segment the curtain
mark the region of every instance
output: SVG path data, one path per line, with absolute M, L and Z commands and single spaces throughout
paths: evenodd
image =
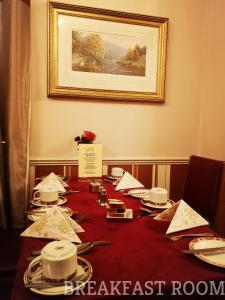
M 1 61 L 1 127 L 3 139 L 6 141 L 4 152 L 4 164 L 5 168 L 4 172 L 5 192 L 3 196 L 3 200 L 6 205 L 0 205 L 8 210 L 3 212 L 4 216 L 7 216 L 7 211 L 9 214 L 8 223 L 14 228 L 22 227 L 24 223 L 24 210 L 26 206 L 28 185 L 28 160 L 29 162 L 28 149 L 29 128 L 30 120 L 30 80 L 29 76 L 30 42 L 30 4 L 28 0 L 3 0 L 1 3 L 1 30 L 2 40 Z

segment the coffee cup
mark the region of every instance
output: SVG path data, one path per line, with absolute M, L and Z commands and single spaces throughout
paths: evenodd
M 34 199 L 40 198 L 40 201 L 45 204 L 53 204 L 57 202 L 59 198 L 59 192 L 55 188 L 49 187 L 47 188 L 43 188 L 35 192 L 33 196 L 34 196 Z
M 122 177 L 122 176 L 124 172 L 124 170 L 122 168 L 118 167 L 113 167 L 111 171 L 111 176 L 116 177 Z
M 149 190 L 149 191 L 144 194 L 143 199 L 144 201 L 148 201 L 153 204 L 157 206 L 162 206 L 166 204 L 168 200 L 168 191 L 166 189 L 159 187 L 154 187 Z
M 47 244 L 41 251 L 41 255 L 36 258 L 29 264 L 28 268 L 28 272 L 31 276 L 38 272 L 42 271 L 42 276 L 44 280 L 51 281 L 60 281 L 69 280 L 75 276 L 77 269 L 77 248 L 72 242 L 65 240 L 58 241 L 54 241 Z M 32 268 L 35 264 L 41 260 L 41 269 L 36 269 Z

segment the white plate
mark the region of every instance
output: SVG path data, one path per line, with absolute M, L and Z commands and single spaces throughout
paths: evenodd
M 92 277 L 93 269 L 90 263 L 85 259 L 78 256 L 77 259 L 78 266 L 76 275 L 70 280 L 76 281 L 76 279 L 84 274 L 84 272 L 87 272 L 87 277 L 86 277 L 79 281 L 75 284 L 70 286 L 68 285 L 66 289 L 67 292 L 71 294 L 75 291 L 81 289 L 90 279 Z M 62 282 L 62 286 L 55 286 L 48 288 L 42 289 L 34 288 L 30 288 L 31 291 L 37 294 L 49 296 L 53 296 L 64 295 L 65 291 L 65 287 L 64 282 Z M 28 270 L 26 270 L 23 277 L 24 283 L 25 284 L 29 283 L 29 275 Z M 42 275 L 41 270 L 40 270 L 35 277 L 35 281 L 37 282 L 41 280 L 42 279 Z M 40 261 L 36 262 L 35 262 L 33 266 L 31 264 L 31 267 L 35 267 L 37 264 L 37 269 L 40 262 Z
M 127 194 L 129 195 L 127 196 L 129 196 L 140 198 L 144 198 L 143 197 L 145 193 L 151 191 L 148 189 L 132 189 L 134 190 L 129 190 Z
M 197 238 L 193 240 L 189 243 L 189 249 L 191 250 L 196 249 L 200 249 L 218 247 L 224 247 L 225 245 L 225 240 L 224 238 L 214 237 L 202 238 L 204 237 L 200 238 Z M 217 253 L 213 254 L 211 253 L 199 254 L 195 254 L 196 257 L 212 265 L 214 265 L 220 267 L 225 268 L 225 252 L 223 253 Z
M 123 220 L 129 219 L 133 219 L 133 210 L 131 209 L 126 209 L 124 213 L 121 213 L 121 216 L 117 214 L 115 215 L 112 213 L 107 212 L 107 219 Z
M 27 214 L 28 219 L 32 221 L 36 221 L 48 211 L 54 205 L 48 205 L 40 208 L 36 208 L 29 211 L 31 212 Z M 65 213 L 70 217 L 72 216 L 74 212 L 71 208 L 67 207 L 60 207 L 60 210 L 64 213 Z
M 148 201 L 144 201 L 142 198 L 141 202 L 143 205 L 149 207 L 159 209 L 167 209 L 171 207 L 173 205 L 174 205 L 175 202 L 172 200 L 168 200 L 166 204 L 162 205 L 159 205 L 161 206 L 152 203 Z
M 33 199 L 29 202 L 32 202 L 30 203 L 36 206 L 46 206 L 46 204 L 42 202 L 41 202 L 40 198 L 36 198 L 34 199 Z M 53 205 L 62 205 L 66 203 L 67 201 L 67 199 L 65 197 L 61 196 L 59 196 L 59 200 Z

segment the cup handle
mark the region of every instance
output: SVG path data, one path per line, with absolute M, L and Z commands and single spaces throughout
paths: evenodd
M 33 198 L 36 199 L 40 197 L 40 192 L 39 191 L 35 191 L 33 195 Z
M 31 276 L 36 276 L 40 274 L 42 272 L 41 263 L 41 255 L 38 256 L 32 260 L 28 266 L 27 271 L 29 275 L 29 276 L 33 277 Z M 38 266 L 34 266 L 38 263 L 39 261 L 39 265 Z

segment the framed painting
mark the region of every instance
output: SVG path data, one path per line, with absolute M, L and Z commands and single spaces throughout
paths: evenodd
M 68 97 L 76 99 L 87 99 L 121 101 L 154 102 L 165 102 L 165 97 L 166 49 L 167 48 L 168 18 L 155 17 L 144 15 L 87 7 L 54 2 L 49 2 L 48 17 L 48 97 Z

